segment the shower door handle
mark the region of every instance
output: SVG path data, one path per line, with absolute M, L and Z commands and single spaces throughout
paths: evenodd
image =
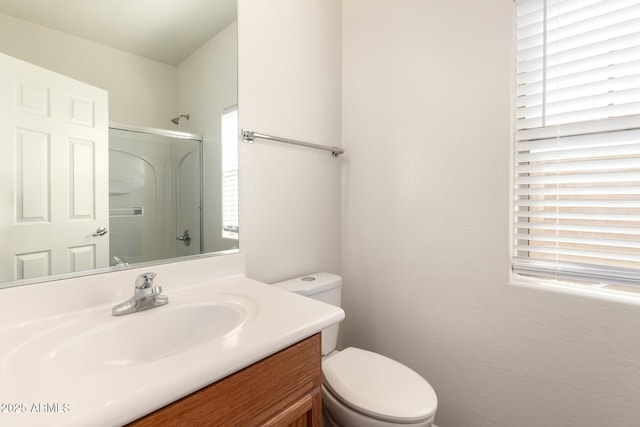
M 181 241 L 186 245 L 184 246 L 190 246 L 192 240 L 188 229 L 186 229 L 183 233 L 183 235 L 182 236 L 178 236 L 177 235 L 176 240 Z

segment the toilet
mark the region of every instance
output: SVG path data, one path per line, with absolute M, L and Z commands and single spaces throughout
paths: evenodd
M 376 353 L 352 347 L 340 351 L 336 350 L 338 331 L 338 324 L 322 331 L 323 413 L 323 425 L 331 427 L 427 427 L 432 426 L 437 406 L 437 398 L 433 389 L 427 381 L 414 371 L 399 362 Z M 273 284 L 275 287 L 302 295 L 333 305 L 340 306 L 341 300 L 342 277 L 329 273 L 317 273 Z

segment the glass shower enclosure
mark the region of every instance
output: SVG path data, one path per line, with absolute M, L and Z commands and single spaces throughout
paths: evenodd
M 138 129 L 112 126 L 109 130 L 109 224 L 111 265 L 136 263 L 198 254 L 202 252 L 202 211 L 201 207 L 202 191 L 202 140 L 193 135 L 155 129 Z

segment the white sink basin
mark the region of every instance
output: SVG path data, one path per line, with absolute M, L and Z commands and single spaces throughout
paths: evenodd
M 3 372 L 14 378 L 31 378 L 43 375 L 62 375 L 95 373 L 147 363 L 184 352 L 214 341 L 231 337 L 257 312 L 256 303 L 249 298 L 230 294 L 199 294 L 188 296 L 170 297 L 169 304 L 122 316 L 111 316 L 110 307 L 91 314 L 80 315 L 49 328 L 24 341 L 3 359 Z

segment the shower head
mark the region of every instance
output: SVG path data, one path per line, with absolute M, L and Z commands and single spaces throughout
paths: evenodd
M 190 114 L 183 114 L 181 115 L 171 119 L 171 122 L 175 124 L 176 125 L 178 125 L 181 118 L 184 117 L 188 120 L 190 119 Z

